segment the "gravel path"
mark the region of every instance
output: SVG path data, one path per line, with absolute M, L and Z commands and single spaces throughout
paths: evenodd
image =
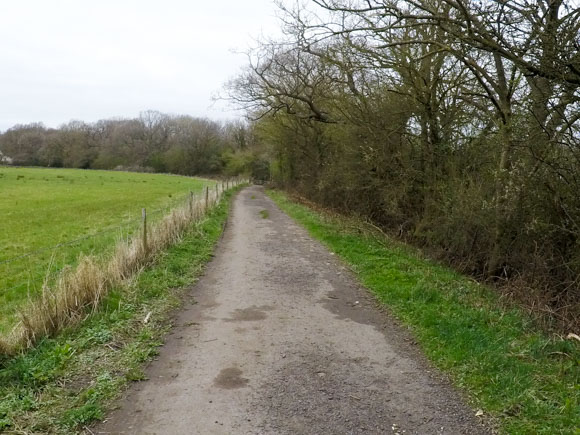
M 135 384 L 120 402 L 120 406 L 104 423 L 93 429 L 94 433 L 175 434 L 487 434 L 458 394 L 423 358 L 411 339 L 352 277 L 348 270 L 335 257 L 278 209 L 258 186 L 243 190 L 236 198 L 225 234 L 206 273 L 191 291 L 197 303 L 184 308 L 176 317 L 176 325 L 162 349 L 159 358 L 146 370 L 149 380 Z

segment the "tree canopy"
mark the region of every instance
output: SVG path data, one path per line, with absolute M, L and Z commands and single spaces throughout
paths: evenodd
M 360 214 L 429 249 L 470 273 L 499 280 L 524 280 L 542 305 L 552 310 L 578 305 L 580 294 L 580 6 L 574 0 L 316 0 L 292 7 L 280 4 L 284 38 L 263 42 L 250 53 L 247 69 L 227 86 L 231 98 L 254 120 L 259 139 L 273 149 L 272 174 L 276 181 L 328 206 Z

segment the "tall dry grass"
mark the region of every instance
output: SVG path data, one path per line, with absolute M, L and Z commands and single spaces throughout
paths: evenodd
M 224 191 L 224 185 L 218 185 L 218 189 L 210 189 L 207 198 L 205 193 L 200 197 L 191 197 L 182 205 L 173 209 L 156 224 L 147 229 L 147 244 L 143 244 L 143 235 L 139 234 L 128 240 L 121 240 L 116 246 L 112 255 L 105 260 L 92 256 L 82 256 L 75 267 L 65 268 L 54 282 L 45 281 L 40 297 L 30 300 L 21 311 L 19 321 L 10 333 L 0 337 L 0 353 L 9 355 L 32 346 L 42 337 L 53 336 L 66 327 L 79 323 L 97 309 L 101 301 L 112 288 L 120 285 L 134 277 L 161 252 L 180 240 L 192 223 L 200 221 L 210 209 L 219 202 Z M 236 187 L 242 181 L 230 181 L 229 187 Z

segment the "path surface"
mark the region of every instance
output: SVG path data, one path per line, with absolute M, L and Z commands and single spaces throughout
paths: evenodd
M 149 380 L 135 384 L 127 393 L 120 406 L 94 433 L 173 434 L 475 434 L 486 432 L 453 389 L 425 362 L 407 334 L 377 307 L 372 297 L 358 285 L 339 261 L 273 204 L 257 186 L 243 190 L 235 199 L 228 227 L 206 274 L 191 291 L 197 303 L 186 308 L 176 318 L 176 326 L 147 372 Z M 270 217 L 262 218 L 261 210 L 267 210 Z

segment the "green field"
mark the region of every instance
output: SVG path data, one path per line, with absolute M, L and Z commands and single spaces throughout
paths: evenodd
M 153 221 L 163 215 L 171 206 L 184 201 L 189 192 L 201 193 L 204 185 L 214 185 L 213 181 L 170 175 L 84 170 L 0 167 L 0 332 L 5 331 L 13 324 L 18 307 L 31 295 L 38 293 L 46 276 L 53 277 L 64 265 L 74 264 L 80 253 L 91 254 L 103 254 L 109 251 L 120 237 L 125 237 L 140 227 L 142 207 L 148 208 L 148 220 Z M 69 243 L 80 238 L 85 240 Z M 64 245 L 57 248 L 51 248 L 60 244 Z

